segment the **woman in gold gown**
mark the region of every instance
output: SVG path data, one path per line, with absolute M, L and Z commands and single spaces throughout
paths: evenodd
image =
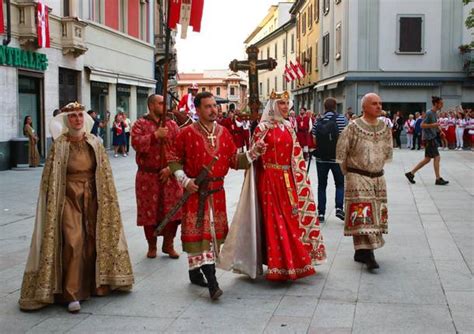
M 28 161 L 30 167 L 38 167 L 40 164 L 40 157 L 39 152 L 37 146 L 38 141 L 38 137 L 35 132 L 35 131 L 32 126 L 32 120 L 31 116 L 25 116 L 24 122 L 23 133 L 29 140 L 29 153 L 28 157 L 29 157 Z
M 112 290 L 130 290 L 134 280 L 122 224 L 116 191 L 108 158 L 104 148 L 95 136 L 88 132 L 92 123 L 83 106 L 76 102 L 69 104 L 62 109 L 62 113 L 54 118 L 51 131 L 55 140 L 47 160 L 42 177 L 35 224 L 30 251 L 24 275 L 19 303 L 22 310 L 35 310 L 55 302 L 67 302 L 69 312 L 79 312 L 80 302 L 94 295 L 103 295 Z

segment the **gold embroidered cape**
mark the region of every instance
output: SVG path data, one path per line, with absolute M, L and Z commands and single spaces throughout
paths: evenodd
M 38 309 L 54 302 L 54 294 L 62 294 L 62 267 L 61 254 L 62 237 L 61 220 L 65 197 L 66 176 L 69 152 L 69 142 L 64 134 L 55 141 L 47 160 L 43 171 L 37 205 L 36 218 L 29 254 L 24 274 L 19 303 L 21 309 L 26 310 Z M 122 224 L 119 205 L 111 168 L 105 149 L 95 136 L 88 134 L 86 139 L 94 151 L 97 165 L 95 174 L 98 206 L 96 232 L 96 286 L 108 285 L 113 289 L 130 290 L 134 281 L 133 274 L 126 241 Z

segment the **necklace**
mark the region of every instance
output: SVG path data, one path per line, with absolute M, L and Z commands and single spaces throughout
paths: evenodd
M 212 147 L 215 147 L 215 141 L 217 138 L 214 134 L 216 128 L 215 123 L 213 123 L 211 131 L 208 130 L 206 126 L 199 121 L 198 122 L 199 124 L 206 134 L 207 135 L 207 139 L 210 141 Z

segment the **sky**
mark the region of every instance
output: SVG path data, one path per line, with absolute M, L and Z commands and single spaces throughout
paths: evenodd
M 181 39 L 179 28 L 178 33 L 176 46 L 178 53 L 178 72 L 199 72 L 210 69 L 227 69 L 230 62 L 236 58 L 240 60 L 245 58 L 244 41 L 257 26 L 266 15 L 271 5 L 278 3 L 278 0 L 205 0 L 201 29 L 201 33 L 196 33 L 192 31 L 192 27 L 188 27 L 188 35 L 186 39 Z

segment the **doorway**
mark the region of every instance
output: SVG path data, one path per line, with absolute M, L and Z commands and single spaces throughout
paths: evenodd
M 42 100 L 41 96 L 42 86 L 42 78 L 23 75 L 19 75 L 18 81 L 19 105 L 19 114 L 17 127 L 19 135 L 23 135 L 23 130 L 24 120 L 26 116 L 30 116 L 32 119 L 32 126 L 39 139 L 38 144 L 38 149 L 41 156 L 44 156 L 45 151 L 44 130 L 44 119 L 41 110 Z

